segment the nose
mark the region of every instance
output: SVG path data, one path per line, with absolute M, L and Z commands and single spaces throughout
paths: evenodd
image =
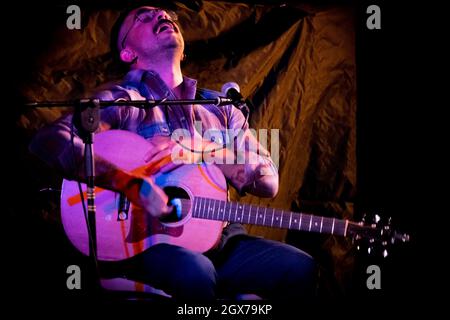
M 157 21 L 158 21 L 162 19 L 172 20 L 170 16 L 163 10 L 160 10 L 157 14 Z

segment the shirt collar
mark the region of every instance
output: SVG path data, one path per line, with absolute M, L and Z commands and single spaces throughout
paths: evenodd
M 166 97 L 171 92 L 165 83 L 160 77 L 158 73 L 152 70 L 135 69 L 128 72 L 124 79 L 127 84 L 133 85 L 139 88 L 144 85 L 153 93 L 162 98 Z M 184 95 L 185 93 L 184 99 L 194 99 L 195 97 L 197 86 L 197 80 L 188 77 L 183 75 Z

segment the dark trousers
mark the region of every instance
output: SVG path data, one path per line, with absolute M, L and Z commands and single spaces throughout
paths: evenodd
M 255 294 L 263 298 L 281 300 L 296 300 L 312 297 L 315 291 L 316 269 L 314 261 L 309 255 L 294 247 L 283 243 L 245 235 L 231 237 L 221 251 L 213 250 L 204 254 L 193 252 L 184 248 L 167 244 L 159 244 L 152 247 L 142 253 L 124 261 L 114 263 L 114 277 L 123 276 L 129 279 L 145 283 L 162 290 L 179 300 L 212 301 L 219 297 L 233 299 L 239 294 Z

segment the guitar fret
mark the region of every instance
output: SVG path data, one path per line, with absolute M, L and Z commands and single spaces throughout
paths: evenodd
M 203 208 L 202 213 L 203 211 L 203 216 L 204 218 L 207 217 L 207 211 L 206 207 L 207 199 L 205 198 L 203 198 Z
M 241 214 L 240 221 L 243 221 L 243 217 L 245 206 L 242 206 Z
M 227 212 L 227 207 L 229 203 L 228 202 L 224 202 L 223 215 L 223 219 L 224 221 L 228 219 L 225 218 L 225 216 Z
M 323 219 L 323 215 L 321 218 L 320 231 L 318 232 L 322 233 L 323 221 L 324 217 Z
M 224 206 L 224 220 L 228 221 L 228 218 L 226 218 L 226 215 L 230 216 L 229 215 L 229 208 L 227 208 L 231 205 L 230 204 L 229 202 L 226 202 Z
M 227 212 L 229 211 L 228 207 L 230 204 L 230 202 L 225 201 L 224 204 L 222 211 L 223 211 L 222 215 L 223 217 L 223 221 L 227 221 Z
M 197 208 L 197 198 L 194 198 L 193 201 L 193 203 L 192 216 L 196 217 L 197 213 L 196 206 Z
M 207 211 L 207 219 L 210 219 L 211 207 L 211 199 L 207 199 L 208 208 Z
M 203 198 L 203 208 L 202 210 L 203 214 L 203 218 L 206 219 L 207 217 L 207 207 L 206 209 L 207 199 L 205 198 Z
M 210 199 L 207 200 L 208 204 L 207 215 L 207 219 L 209 219 L 210 207 Z
M 220 204 L 223 202 L 219 200 L 214 200 L 217 201 L 217 207 L 216 214 L 217 220 L 220 220 Z
M 309 227 L 309 231 L 311 231 L 312 223 L 312 215 L 310 215 L 310 220 Z
M 227 209 L 230 204 L 229 202 L 225 202 L 224 209 L 224 215 L 223 213 L 224 217 L 224 220 L 228 221 L 228 217 L 227 219 L 225 216 L 229 211 L 229 209 Z
M 193 215 L 195 214 L 196 217 L 200 217 L 199 210 L 198 208 L 199 204 L 200 198 L 194 198 L 194 208 Z
M 203 198 L 203 208 L 202 210 L 203 218 L 206 218 L 207 216 L 207 212 L 206 205 L 207 199 L 205 198 Z
M 291 213 L 289 217 L 289 230 L 291 228 L 292 216 L 292 210 Z
M 213 214 L 214 220 L 217 220 L 218 216 L 217 218 L 215 209 L 216 205 L 216 201 L 218 200 L 214 199 L 213 202 L 214 200 L 213 210 Z
M 227 219 L 226 220 L 225 216 L 227 212 L 227 208 L 228 202 L 225 201 L 224 203 L 223 212 L 223 220 L 226 221 Z
M 313 231 L 317 232 L 318 230 L 317 231 L 318 223 L 316 220 L 314 223 L 314 227 L 315 229 Z M 314 219 L 314 216 L 313 217 Z
M 258 216 L 259 207 L 256 207 L 257 211 L 256 209 L 256 219 L 255 223 L 257 223 L 259 217 Z
M 233 205 L 237 205 L 235 203 L 231 202 L 230 203 L 230 221 L 234 221 L 232 217 L 232 215 L 235 210 L 235 208 L 233 208 Z
M 303 215 L 301 212 L 300 214 L 299 229 L 300 231 L 301 229 L 302 221 L 302 217 Z
M 297 213 L 295 213 L 291 212 L 291 220 L 293 215 L 294 219 L 294 223 L 293 228 L 291 225 L 290 228 L 294 229 L 296 225 L 297 221 Z
M 265 207 L 265 210 L 263 220 L 263 225 L 265 225 L 265 221 L 266 217 L 267 207 Z
M 213 201 L 212 199 L 208 199 L 208 218 L 210 221 L 213 217 L 212 206 L 212 201 Z
M 215 206 L 217 202 L 218 206 L 217 209 L 213 209 L 215 210 L 215 220 L 220 220 L 220 207 L 221 201 L 216 199 L 214 200 L 215 202 Z
M 271 226 L 273 226 L 273 222 L 275 209 L 273 207 L 272 217 L 271 222 Z
M 335 222 L 335 218 L 333 218 L 333 220 L 331 232 L 332 236 L 334 234 Z
M 236 205 L 236 207 L 234 220 L 232 221 L 237 221 L 237 218 L 236 220 L 237 216 L 237 211 L 239 206 L 237 202 Z
M 231 204 L 232 204 L 230 201 L 228 204 L 227 202 L 228 208 L 227 212 L 228 214 L 228 218 L 225 220 L 230 221 L 231 221 L 231 207 L 232 209 Z
M 283 215 L 283 211 L 284 213 L 283 209 L 281 212 L 280 225 L 280 229 L 282 227 Z
M 209 201 L 210 205 L 209 211 L 211 215 L 209 219 L 214 219 L 214 211 L 213 206 L 212 204 L 214 203 L 214 199 L 210 199 Z
M 217 200 L 218 204 L 218 207 L 216 211 L 217 220 L 221 221 L 220 215 L 221 209 L 220 209 L 222 201 L 221 200 Z

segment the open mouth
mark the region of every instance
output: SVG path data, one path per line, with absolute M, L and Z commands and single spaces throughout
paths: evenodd
M 158 22 L 154 30 L 155 34 L 158 34 L 168 30 L 176 31 L 176 28 L 173 22 L 169 20 L 163 19 Z

